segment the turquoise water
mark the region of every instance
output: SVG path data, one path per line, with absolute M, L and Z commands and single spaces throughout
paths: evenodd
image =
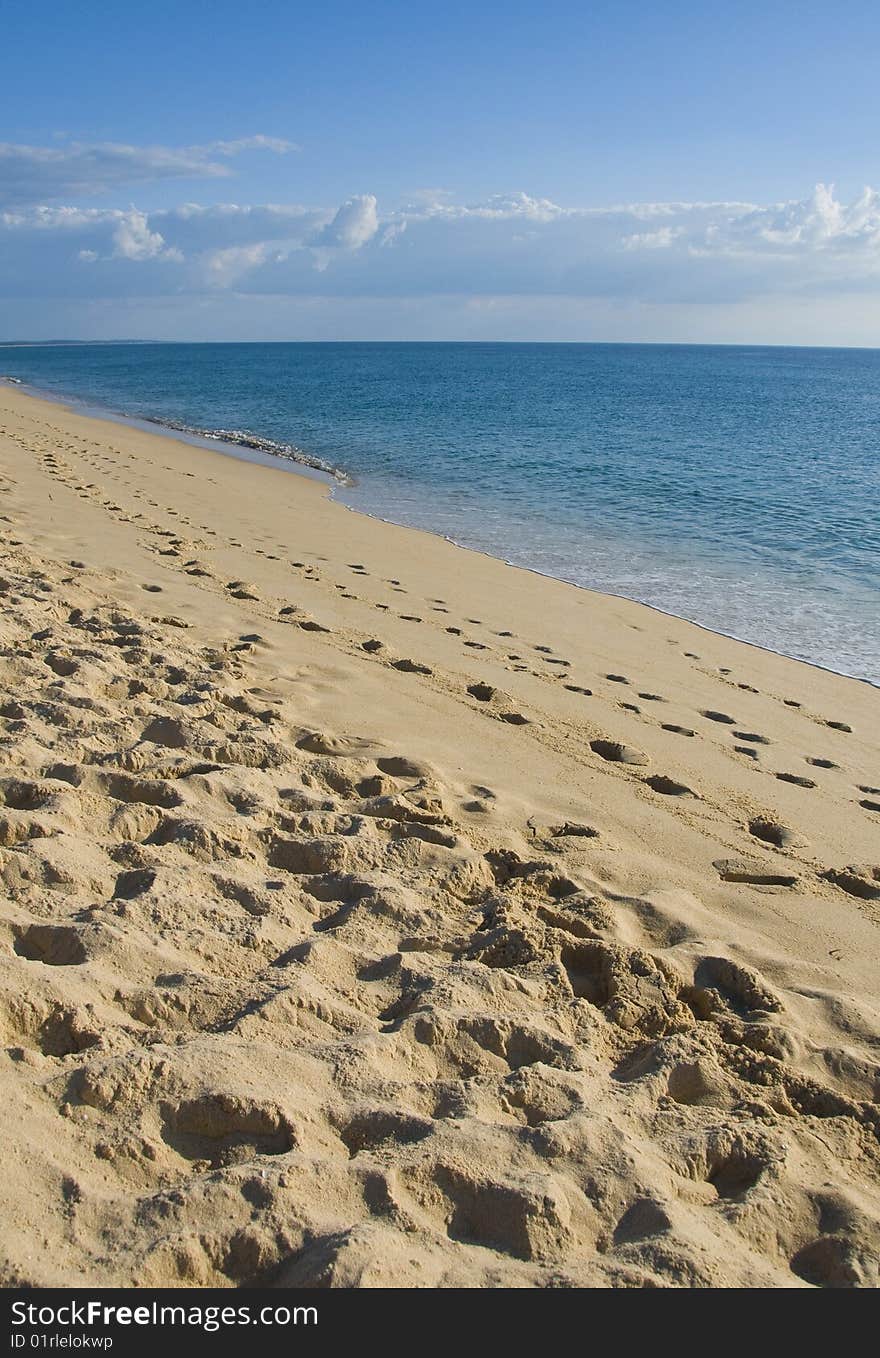
M 474 344 L 112 344 L 0 347 L 0 369 L 43 391 L 78 398 L 130 416 L 159 419 L 203 431 L 234 431 L 268 441 L 267 447 L 345 472 L 351 483 L 337 485 L 337 498 L 380 517 L 426 528 L 543 573 L 632 598 L 767 647 L 880 684 L 880 351 L 756 347 Z

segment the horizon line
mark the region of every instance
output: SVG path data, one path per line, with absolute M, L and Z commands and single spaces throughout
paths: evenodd
M 179 344 L 212 346 L 239 345 L 444 345 L 453 346 L 505 345 L 513 347 L 629 347 L 771 349 L 874 352 L 880 351 L 880 345 L 850 344 L 801 344 L 777 341 L 569 340 L 455 339 L 214 339 L 151 338 L 146 339 L 123 337 L 110 339 L 44 339 L 34 340 L 14 339 L 0 340 L 0 349 L 47 347 L 83 347 L 121 345 L 170 345 Z

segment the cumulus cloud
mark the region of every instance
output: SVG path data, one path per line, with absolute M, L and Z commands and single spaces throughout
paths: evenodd
M 0 213 L 0 295 L 134 297 L 161 295 L 171 287 L 180 298 L 229 292 L 254 297 L 420 298 L 424 296 L 581 298 L 650 305 L 731 304 L 771 294 L 812 295 L 875 289 L 880 285 L 880 195 L 870 188 L 848 203 L 822 184 L 801 200 L 769 205 L 731 202 L 639 203 L 584 209 L 516 193 L 462 205 L 441 192 L 427 192 L 405 206 L 382 210 L 374 194 L 360 194 L 327 208 L 290 204 L 187 203 L 160 211 L 56 205 L 16 206 Z
M 316 235 L 314 243 L 318 246 L 357 250 L 374 236 L 378 228 L 377 198 L 373 195 L 355 195 L 340 206 L 330 222 Z
M 179 250 L 168 247 L 162 235 L 158 232 L 150 229 L 146 215 L 142 212 L 133 209 L 121 216 L 113 234 L 114 252 L 116 257 L 136 261 L 161 258 L 178 261 L 184 258 Z
M 506 195 L 498 194 L 490 197 L 486 202 L 467 205 L 457 205 L 448 201 L 446 195 L 431 202 L 424 202 L 423 211 L 407 214 L 415 217 L 441 217 L 450 220 L 514 220 L 547 223 L 578 210 L 567 210 L 546 199 L 536 199 L 523 192 Z
M 370 194 L 353 196 L 341 205 L 330 220 L 312 238 L 314 265 L 319 273 L 328 269 L 336 251 L 358 251 L 376 235 L 379 227 L 378 206 L 376 196 Z
M 251 245 L 235 246 L 210 252 L 204 257 L 204 262 L 207 280 L 211 286 L 223 288 L 231 286 L 254 269 L 265 263 L 269 257 L 271 247 L 266 243 L 259 242 Z M 284 251 L 279 250 L 275 253 L 280 258 Z
M 142 147 L 110 142 L 90 144 L 76 143 L 51 147 L 0 143 L 0 206 L 12 207 L 46 202 L 66 197 L 91 197 L 129 186 L 165 180 L 221 178 L 230 175 L 229 158 L 250 150 L 266 150 L 281 154 L 296 148 L 294 144 L 280 139 L 260 135 L 235 140 L 178 148 L 162 146 Z
M 809 197 L 803 200 L 756 208 L 731 221 L 713 224 L 702 242 L 695 242 L 696 248 L 709 252 L 784 254 L 849 254 L 860 251 L 867 259 L 873 257 L 880 248 L 880 193 L 868 187 L 851 204 L 844 204 L 835 198 L 833 187 L 819 183 Z

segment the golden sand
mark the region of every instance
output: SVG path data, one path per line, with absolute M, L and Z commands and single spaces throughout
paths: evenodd
M 3 1182 L 2 1282 L 8 1285 L 545 1286 L 877 1286 L 880 1233 L 877 976 L 880 908 L 880 694 L 862 684 L 727 639 L 638 605 L 564 585 L 339 507 L 319 482 L 82 415 L 0 387 L 0 847 Z

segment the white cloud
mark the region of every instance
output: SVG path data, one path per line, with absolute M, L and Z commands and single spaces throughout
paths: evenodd
M 90 144 L 76 143 L 50 147 L 0 143 L 0 204 L 8 207 L 41 203 L 69 196 L 90 197 L 135 184 L 180 179 L 199 179 L 227 177 L 231 172 L 226 160 L 249 150 L 267 150 L 280 154 L 295 149 L 294 144 L 278 138 L 254 136 L 200 146 L 176 148 L 162 146 L 142 147 L 110 142 Z
M 365 244 L 375 235 L 378 227 L 377 199 L 373 194 L 353 196 L 340 206 L 332 219 L 315 237 L 315 246 L 356 250 Z
M 147 217 L 143 212 L 133 209 L 121 216 L 113 234 L 114 253 L 116 257 L 136 261 L 159 259 L 180 261 L 184 258 L 179 250 L 167 246 L 163 237 L 159 232 L 150 230 Z
M 300 149 L 297 143 L 285 139 L 258 134 L 253 136 L 224 141 L 213 141 L 203 148 L 204 152 L 227 156 L 234 156 L 249 150 L 266 150 L 279 154 L 283 154 Z
M 41 231 L 78 230 L 106 220 L 117 220 L 122 214 L 117 210 L 91 209 L 40 206 L 0 212 L 0 225 L 8 230 Z
M 269 256 L 270 246 L 266 243 L 258 243 L 250 245 L 229 247 L 211 252 L 205 257 L 205 267 L 208 280 L 212 287 L 229 287 L 252 270 L 265 263 Z
M 432 204 L 430 214 L 462 219 L 472 218 L 490 220 L 524 220 L 546 223 L 568 214 L 565 209 L 546 199 L 536 199 L 523 192 L 508 195 L 494 194 L 486 203 L 460 207 L 444 202 Z
M 664 249 L 670 247 L 681 234 L 682 228 L 674 228 L 666 226 L 654 232 L 636 233 L 623 237 L 622 244 L 625 249 Z
M 179 304 L 227 292 L 252 298 L 420 299 L 428 296 L 484 299 L 527 298 L 589 299 L 602 305 L 730 306 L 769 296 L 808 297 L 866 293 L 880 288 L 880 194 L 868 188 L 848 204 L 822 185 L 801 200 L 765 206 L 736 202 L 646 203 L 582 209 L 518 193 L 460 205 L 435 191 L 403 207 L 382 210 L 374 194 L 355 195 L 338 206 L 317 208 L 296 204 L 185 203 L 163 211 L 68 205 L 16 206 L 0 213 L 0 297 L 144 298 L 174 292 Z
M 868 187 L 849 205 L 835 199 L 833 187 L 819 183 L 807 199 L 753 209 L 734 220 L 713 225 L 702 242 L 695 242 L 695 247 L 708 253 L 781 254 L 850 254 L 860 251 L 867 258 L 875 256 L 880 246 L 880 193 Z
M 314 266 L 319 273 L 328 269 L 336 251 L 358 251 L 376 235 L 379 225 L 376 196 L 369 194 L 354 196 L 342 204 L 331 219 L 312 238 Z

